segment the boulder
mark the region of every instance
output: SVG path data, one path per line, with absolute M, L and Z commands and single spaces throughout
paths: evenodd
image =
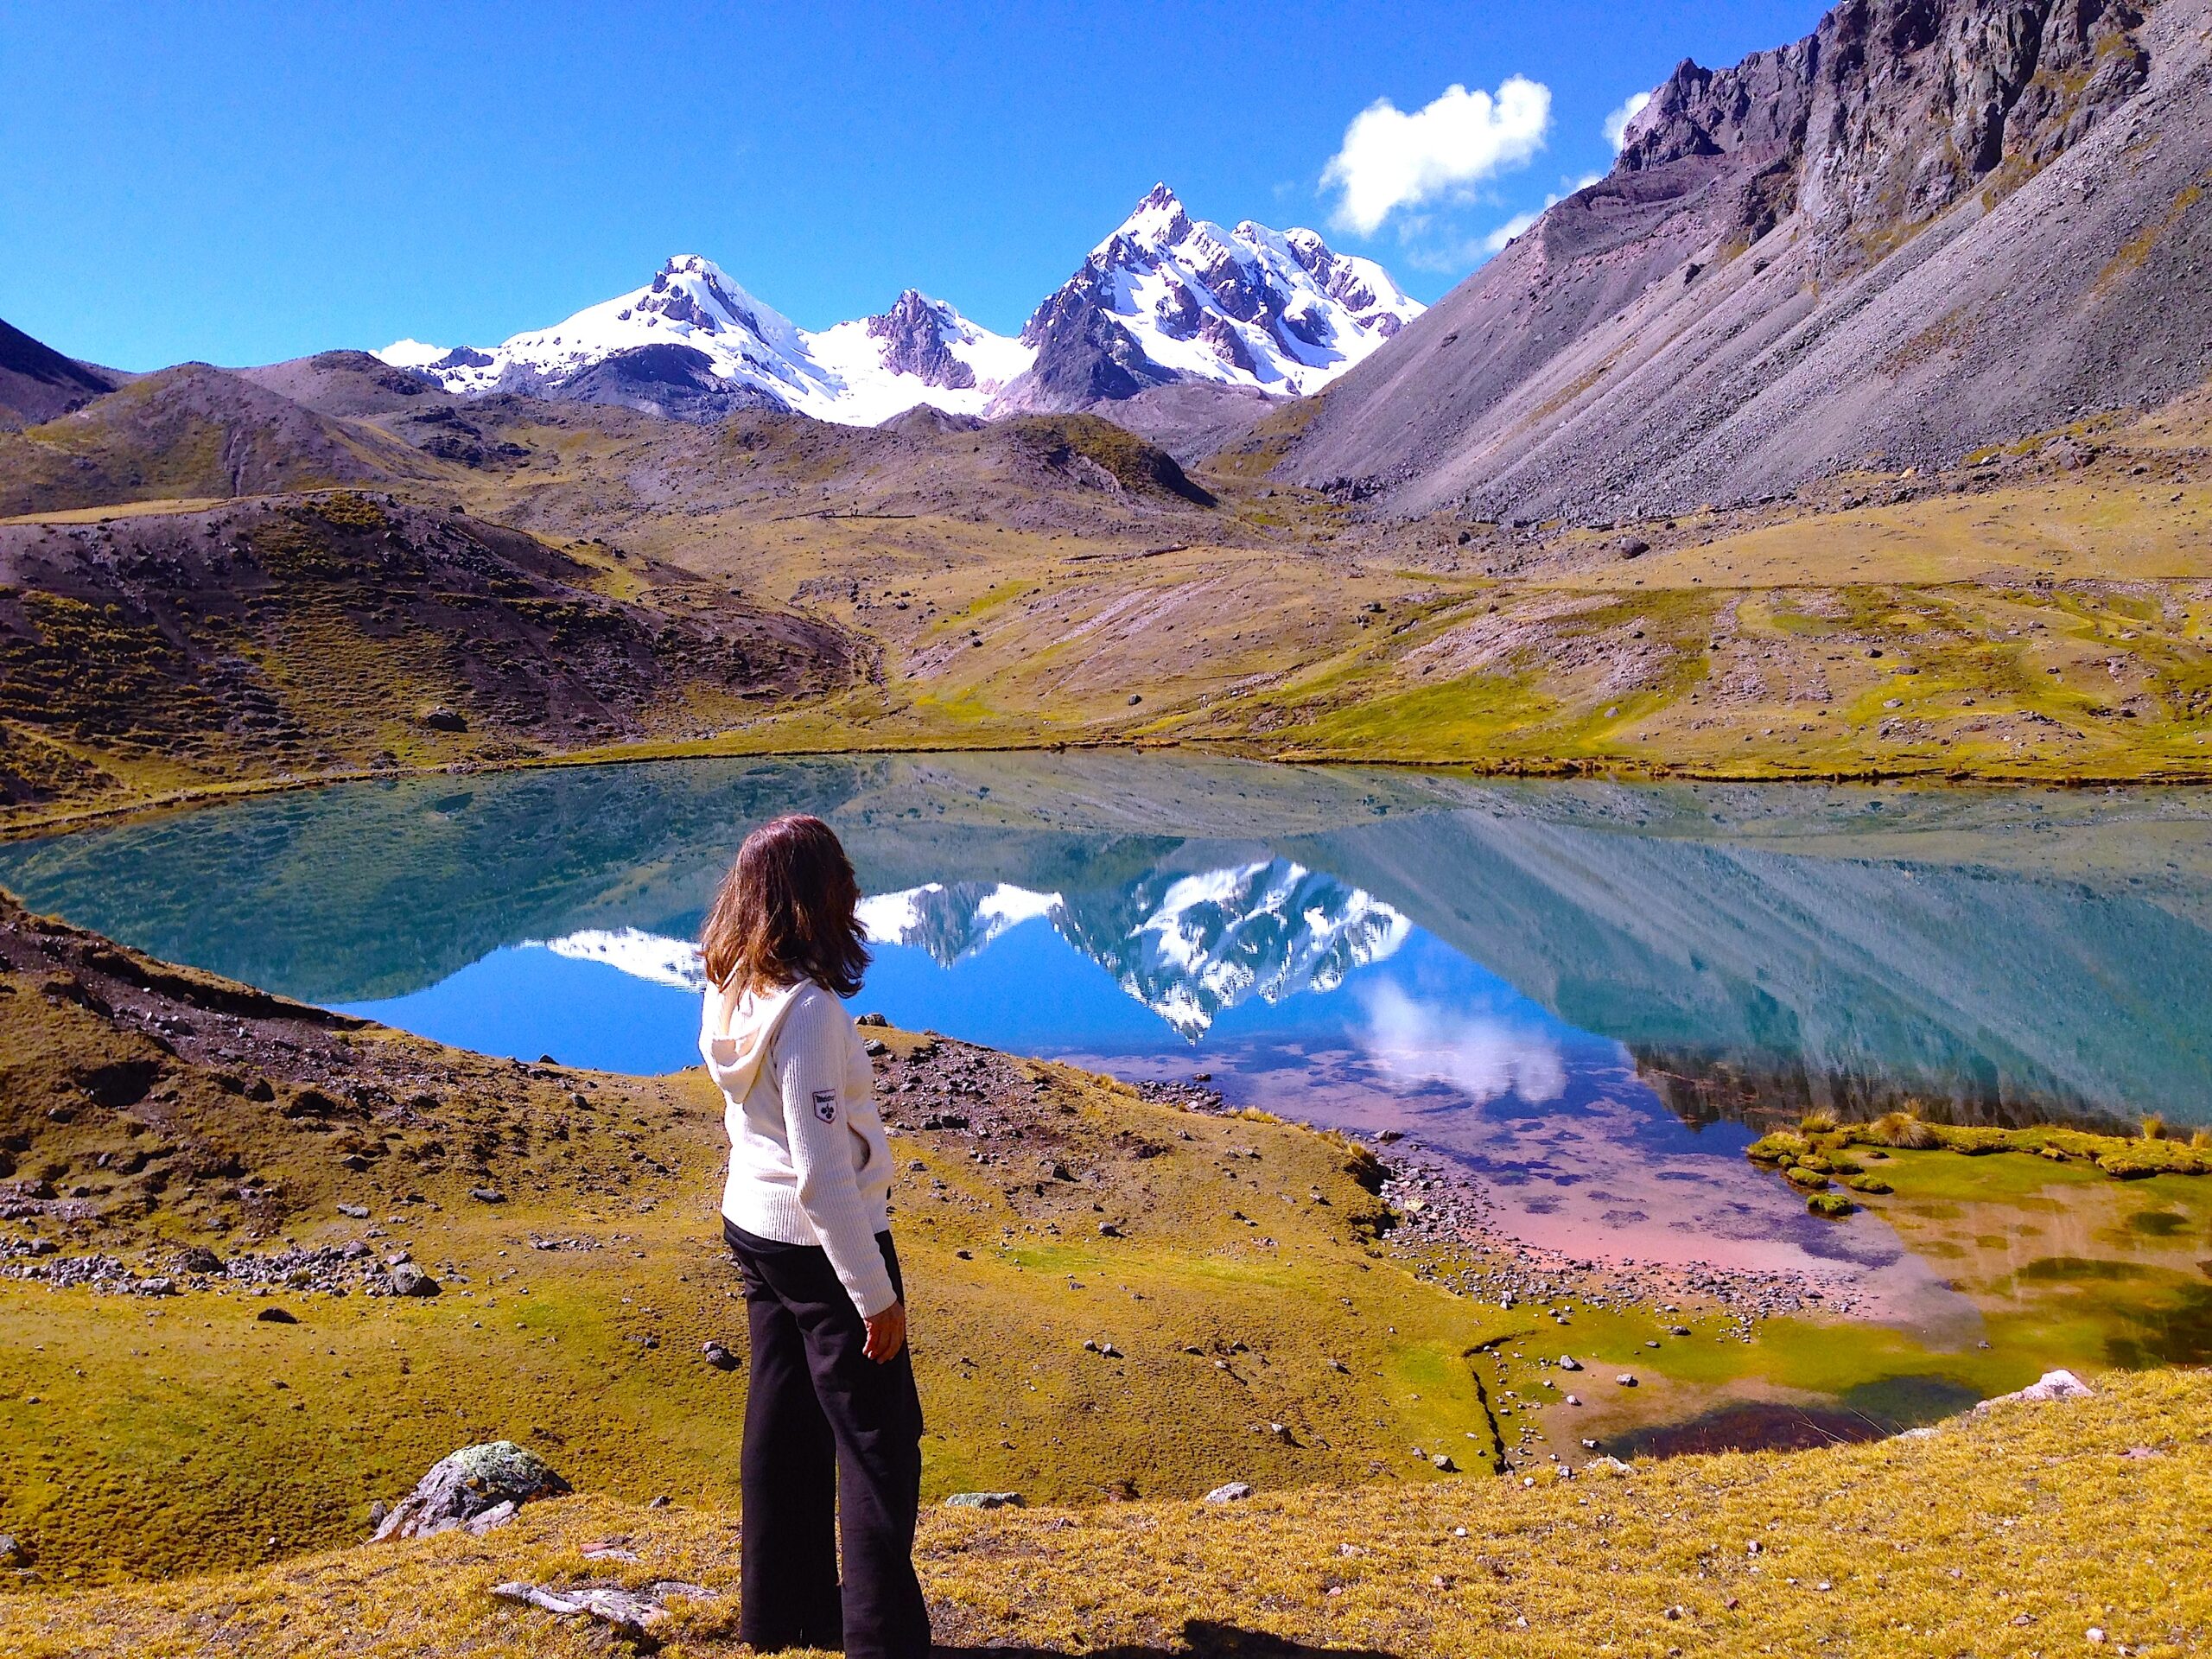
M 571 1486 L 537 1454 L 514 1443 L 504 1440 L 464 1446 L 434 1465 L 386 1516 L 373 1535 L 378 1539 L 431 1535 L 459 1527 L 480 1532 L 511 1517 L 523 1502 L 569 1494 Z
M 2095 1391 L 2069 1370 L 2061 1369 L 2044 1374 L 2037 1382 L 2015 1392 L 1981 1402 L 1973 1408 L 1974 1415 L 1984 1414 L 1995 1406 L 2018 1403 L 2037 1403 L 2094 1397 Z
M 1217 1487 L 1205 1494 L 1202 1501 L 1212 1504 L 1224 1504 L 1249 1498 L 1252 1494 L 1253 1489 L 1248 1483 L 1233 1481 Z
M 972 1491 L 950 1494 L 944 1501 L 947 1507 L 988 1510 L 1007 1507 L 1024 1507 L 1024 1500 L 1020 1493 L 1010 1491 Z
M 410 1261 L 402 1261 L 390 1269 L 389 1285 L 392 1294 L 402 1296 L 430 1297 L 440 1294 L 441 1287 L 435 1280 Z

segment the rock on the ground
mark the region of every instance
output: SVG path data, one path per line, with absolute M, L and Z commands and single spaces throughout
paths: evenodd
M 717 1592 L 702 1585 L 682 1580 L 658 1580 L 634 1590 L 611 1580 L 588 1581 L 564 1587 L 518 1581 L 499 1584 L 490 1592 L 494 1597 L 542 1609 L 562 1617 L 588 1616 L 606 1624 L 620 1635 L 647 1649 L 658 1644 L 651 1635 L 652 1628 L 666 1618 L 668 1599 L 716 1599 Z
M 972 1491 L 955 1493 L 944 1499 L 946 1506 L 986 1510 L 1010 1507 L 1023 1507 L 1024 1501 L 1022 1495 L 1013 1491 Z
M 1253 1489 L 1248 1483 L 1233 1481 L 1217 1487 L 1205 1494 L 1202 1501 L 1208 1503 L 1222 1504 L 1240 1501 L 1251 1497 Z
M 1995 1406 L 2015 1403 L 2037 1403 L 2093 1397 L 2095 1391 L 2069 1370 L 2061 1369 L 2046 1373 L 2035 1383 L 2018 1391 L 1981 1402 L 1973 1408 L 1975 1414 L 1984 1414 Z
M 428 1297 L 439 1294 L 441 1287 L 437 1281 L 411 1262 L 401 1262 L 391 1268 L 389 1282 L 391 1294 L 401 1296 Z
M 441 1460 L 424 1475 L 413 1491 L 395 1505 L 375 1531 L 374 1538 L 424 1536 L 465 1526 L 479 1532 L 512 1516 L 516 1506 L 531 1500 L 568 1495 L 571 1485 L 535 1453 L 512 1442 L 504 1440 L 465 1446 Z

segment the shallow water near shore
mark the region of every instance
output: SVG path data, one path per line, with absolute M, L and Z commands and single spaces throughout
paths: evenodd
M 1817 1106 L 1856 1119 L 1909 1102 L 1964 1121 L 2212 1123 L 2212 800 L 2184 791 L 2010 792 L 1862 788 L 1505 784 L 1439 773 L 1274 767 L 1203 759 L 1023 755 L 687 762 L 378 783 L 274 798 L 0 849 L 0 879 L 32 904 L 152 952 L 485 1052 L 644 1072 L 694 1064 L 700 971 L 690 943 L 715 883 L 748 827 L 779 810 L 818 811 L 844 836 L 861 877 L 877 960 L 857 1004 L 915 1027 L 1151 1080 L 1208 1079 L 1230 1103 L 1411 1143 L 1472 1179 L 1487 1227 L 1538 1249 L 1613 1264 L 1808 1275 L 1828 1300 L 1923 1351 L 1764 1402 L 1708 1396 L 1665 1431 L 1686 1444 L 1896 1427 L 1977 1390 L 1988 1362 L 1945 1370 L 1924 1355 L 2056 1352 L 2132 1363 L 2212 1356 L 2199 1261 L 2212 1256 L 2204 1205 L 2186 1183 L 2008 1177 L 2019 1190 L 1922 1192 L 1901 1179 L 1898 1199 L 1833 1224 L 1741 1152 L 1765 1122 Z

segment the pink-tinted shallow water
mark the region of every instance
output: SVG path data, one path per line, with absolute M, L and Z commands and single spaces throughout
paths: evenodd
M 1606 1265 L 1798 1277 L 1859 1318 L 1904 1325 L 1936 1346 L 1955 1346 L 1979 1338 L 1980 1314 L 1878 1217 L 1863 1211 L 1839 1223 L 1809 1216 L 1802 1194 L 1742 1155 L 1753 1134 L 1741 1124 L 1685 1125 L 1638 1077 L 1626 1052 L 1600 1043 L 1567 1046 L 1541 1082 L 1558 1094 L 1533 1105 L 1511 1090 L 1486 1100 L 1404 1061 L 1359 1048 L 1282 1043 L 1210 1050 L 1211 1083 L 1227 1101 L 1375 1140 L 1391 1134 L 1465 1182 L 1479 1202 L 1484 1231 L 1551 1255 Z M 1160 1056 L 1100 1054 L 1070 1058 L 1134 1079 L 1189 1078 L 1192 1071 Z

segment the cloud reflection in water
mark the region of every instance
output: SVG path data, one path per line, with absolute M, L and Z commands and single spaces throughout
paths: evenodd
M 1567 1065 L 1556 1043 L 1541 1034 L 1486 1013 L 1458 1013 L 1418 1002 L 1395 982 L 1381 979 L 1361 988 L 1369 1021 L 1364 1039 L 1370 1056 L 1402 1078 L 1448 1084 L 1479 1105 L 1510 1093 L 1531 1104 L 1556 1100 L 1567 1090 Z

